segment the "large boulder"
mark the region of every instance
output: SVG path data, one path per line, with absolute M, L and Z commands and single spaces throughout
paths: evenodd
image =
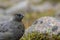
M 41 33 L 45 33 L 54 34 L 58 34 L 60 31 L 60 21 L 53 17 L 52 17 L 46 16 L 48 17 L 42 17 L 38 19 L 28 28 L 27 29 L 25 33 L 28 34 L 26 33 L 30 33 L 36 31 Z

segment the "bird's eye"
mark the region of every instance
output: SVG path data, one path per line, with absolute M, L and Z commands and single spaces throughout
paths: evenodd
M 18 14 L 17 14 L 17 16 L 22 16 Z
M 18 16 L 22 14 L 13 14 Z

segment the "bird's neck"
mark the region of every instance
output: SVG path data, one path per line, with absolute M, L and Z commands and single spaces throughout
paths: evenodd
M 17 19 L 14 18 L 13 21 L 17 22 L 21 22 L 21 20 Z

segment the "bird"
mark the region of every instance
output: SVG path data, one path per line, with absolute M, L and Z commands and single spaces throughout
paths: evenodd
M 24 16 L 21 14 L 14 14 L 12 20 L 7 22 L 1 23 L 0 24 L 0 40 L 19 40 L 23 35 L 25 31 L 25 28 L 23 23 L 22 20 Z

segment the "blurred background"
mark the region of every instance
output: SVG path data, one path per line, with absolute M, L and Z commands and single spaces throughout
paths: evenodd
M 43 16 L 51 16 L 55 17 L 55 14 L 59 13 L 60 9 L 60 0 L 0 0 L 0 16 L 2 17 L 6 15 L 8 16 L 9 15 L 15 13 L 20 13 L 24 15 L 24 17 L 23 22 L 26 28 L 27 28 L 37 19 Z M 7 16 L 6 18 L 8 18 Z

